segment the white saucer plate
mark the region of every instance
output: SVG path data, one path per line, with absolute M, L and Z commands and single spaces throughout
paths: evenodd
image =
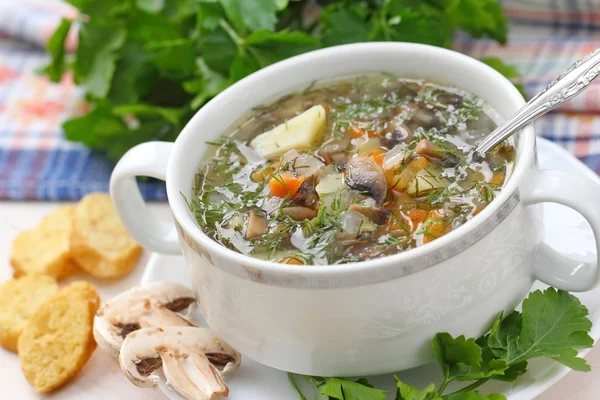
M 589 224 L 576 212 L 564 206 L 546 203 L 544 207 L 544 220 L 545 242 L 561 253 L 568 254 L 586 261 L 595 259 L 594 238 Z M 226 378 L 230 389 L 229 400 L 276 400 L 297 399 L 297 395 L 292 389 L 284 372 L 267 367 L 245 357 L 239 370 Z M 491 392 L 502 393 L 510 400 L 529 400 L 541 394 L 565 375 L 570 370 L 553 361 L 538 359 L 530 363 L 528 372 L 514 383 L 490 382 L 481 387 L 481 392 Z M 544 169 L 557 169 L 579 173 L 600 183 L 600 178 L 592 171 L 559 146 L 544 139 L 538 139 L 538 153 L 540 167 Z M 161 280 L 171 281 L 189 285 L 188 271 L 182 257 L 153 254 L 150 258 L 142 279 L 143 283 Z M 433 363 L 395 374 L 402 380 L 418 387 L 425 387 L 429 382 L 438 380 L 440 376 L 438 366 Z M 600 337 L 600 288 L 576 295 L 589 308 L 591 321 L 595 324 L 590 335 L 596 340 Z M 393 398 L 395 393 L 393 376 L 389 375 L 370 377 L 369 381 L 376 386 L 390 390 L 389 398 Z M 180 397 L 161 383 L 161 388 L 170 399 L 180 399 Z M 201 314 L 197 313 L 195 317 L 197 323 L 206 326 Z M 307 389 L 305 393 L 311 398 L 312 390 L 299 379 L 302 387 Z M 536 282 L 534 289 L 545 288 L 543 284 Z M 583 350 L 580 355 L 586 354 L 588 350 Z

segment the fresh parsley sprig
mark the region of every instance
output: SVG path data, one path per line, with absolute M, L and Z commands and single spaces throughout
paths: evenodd
M 488 37 L 501 43 L 506 42 L 507 22 L 497 0 L 338 0 L 179 0 L 157 1 L 127 0 L 66 0 L 79 9 L 81 16 L 73 21 L 63 20 L 46 45 L 52 59 L 43 72 L 52 80 L 58 82 L 66 72 L 71 72 L 76 83 L 85 86 L 87 100 L 93 107 L 88 114 L 68 120 L 63 125 L 66 138 L 103 151 L 114 161 L 133 145 L 150 140 L 173 140 L 198 108 L 230 85 L 257 70 L 280 60 L 315 49 L 342 44 L 367 41 L 397 41 L 423 43 L 450 48 L 455 31 L 462 30 L 475 37 Z M 78 27 L 78 47 L 74 55 L 65 54 L 65 41 L 72 24 Z M 495 58 L 487 63 L 513 78 L 516 71 Z
M 513 311 L 505 317 L 502 312 L 498 315 L 489 333 L 478 339 L 468 339 L 463 336 L 454 337 L 447 333 L 438 333 L 432 341 L 433 352 L 443 374 L 443 382 L 437 387 L 433 382 L 421 390 L 396 379 L 396 389 L 395 400 L 507 400 L 502 394 L 482 394 L 477 389 L 489 380 L 513 382 L 527 371 L 528 361 L 534 358 L 550 358 L 576 371 L 590 371 L 590 365 L 578 355 L 578 350 L 591 347 L 594 341 L 589 335 L 592 325 L 588 317 L 588 310 L 576 297 L 564 291 L 549 288 L 544 291 L 533 291 L 523 302 L 521 312 Z M 383 400 L 389 397 L 387 392 L 373 387 L 364 379 L 355 380 L 304 376 L 316 389 L 316 399 L 329 400 Z M 444 393 L 451 382 L 471 382 L 453 393 Z M 294 375 L 288 374 L 292 386 L 302 400 L 307 398 L 296 383 Z

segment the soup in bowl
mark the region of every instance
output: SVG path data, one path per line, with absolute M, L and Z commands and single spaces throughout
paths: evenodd
M 536 278 L 566 290 L 587 290 L 597 283 L 597 267 L 552 253 L 552 259 L 542 241 L 541 201 L 562 203 L 580 212 L 600 237 L 599 186 L 581 176 L 559 171 L 540 171 L 536 164 L 534 131 L 530 126 L 482 160 L 472 153 L 472 145 L 525 102 L 510 82 L 488 66 L 459 53 L 429 46 L 404 43 L 367 43 L 328 48 L 289 59 L 257 72 L 231 86 L 198 111 L 174 143 L 152 142 L 133 147 L 118 163 L 111 178 L 111 191 L 119 216 L 132 235 L 146 247 L 165 254 L 183 254 L 202 314 L 212 330 L 244 355 L 275 368 L 298 373 L 325 376 L 369 375 L 409 368 L 431 361 L 430 339 L 439 331 L 476 338 L 488 330 L 498 311 L 511 311 L 526 296 Z M 174 223 L 155 218 L 145 204 L 134 180 L 139 174 L 165 180 Z
M 514 162 L 514 147 L 508 143 L 497 147 L 483 159 L 474 152 L 475 144 L 496 127 L 492 117 L 496 114 L 483 100 L 463 90 L 423 81 L 378 74 L 313 84 L 300 92 L 292 93 L 266 106 L 257 107 L 239 126 L 216 142 L 208 143 L 216 149 L 199 170 L 189 204 L 203 232 L 217 242 L 233 250 L 262 259 L 291 264 L 314 264 L 325 265 L 363 261 L 402 252 L 430 242 L 459 227 L 483 210 L 494 198 L 509 176 Z

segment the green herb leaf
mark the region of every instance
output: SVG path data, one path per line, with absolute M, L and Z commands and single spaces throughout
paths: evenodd
M 197 29 L 200 31 L 206 30 L 211 31 L 215 30 L 219 25 L 220 20 L 224 19 L 225 17 L 223 10 L 217 2 L 205 1 L 200 2 L 196 20 Z
M 193 39 L 183 38 L 169 40 L 148 42 L 146 45 L 147 49 L 153 52 L 153 63 L 164 75 L 174 79 L 185 78 L 193 74 L 196 68 L 196 58 L 194 48 L 195 43 Z
M 111 103 L 116 105 L 123 104 L 130 104 L 138 102 L 140 98 L 144 96 L 152 89 L 158 78 L 159 72 L 151 63 L 153 55 L 141 42 L 135 41 L 127 40 L 120 50 L 120 56 L 117 62 L 113 76 L 111 86 L 107 98 Z
M 197 44 L 198 48 L 202 54 L 205 62 L 210 68 L 224 75 L 229 75 L 231 65 L 238 51 L 236 43 L 231 38 L 223 28 L 219 27 L 217 29 L 211 32 L 203 33 L 198 40 Z
M 110 88 L 111 82 L 116 65 L 117 57 L 116 51 L 122 47 L 125 41 L 126 31 L 123 27 L 113 25 L 89 24 L 80 25 L 78 49 L 74 67 L 74 77 L 76 83 L 85 85 L 88 93 L 93 96 L 98 98 L 102 98 L 106 96 Z
M 496 359 L 490 348 L 487 345 L 487 337 L 477 339 L 476 344 L 481 348 L 481 360 L 478 365 L 468 364 L 461 362 L 456 362 L 450 365 L 448 372 L 448 377 L 452 380 L 460 381 L 479 380 L 491 378 L 508 381 L 516 379 L 516 370 L 508 372 L 509 368 L 505 360 Z
M 588 334 L 591 328 L 591 321 L 587 318 L 588 310 L 577 298 L 564 291 L 548 288 L 543 292 L 538 290 L 530 294 L 528 298 L 524 300 L 522 308 L 522 318 L 517 311 L 512 313 L 505 319 L 501 321 L 501 316 L 496 320 L 489 337 L 489 345 L 494 355 L 512 365 L 537 357 L 544 357 L 551 358 L 577 371 L 589 371 L 590 367 L 584 359 L 577 357 L 577 349 L 588 348 L 593 345 L 593 340 Z
M 432 383 L 428 385 L 425 389 L 421 390 L 418 389 L 413 386 L 404 383 L 395 376 L 395 377 L 398 390 L 395 400 L 441 400 L 441 397 L 436 394 L 435 389 L 435 385 Z
M 475 37 L 482 37 L 486 35 L 502 44 L 506 43 L 508 22 L 503 13 L 501 4 L 496 0 L 460 0 L 445 3 L 448 5 L 447 11 L 450 15 L 450 17 L 455 18 L 458 26 L 465 31 Z
M 300 400 L 307 400 L 298 386 L 293 373 L 288 372 L 287 375 L 290 383 L 297 394 Z M 192 211 L 192 209 L 190 206 L 190 210 Z
M 47 42 L 46 49 L 51 57 L 50 63 L 45 67 L 44 71 L 53 82 L 58 82 L 66 70 L 65 55 L 65 41 L 68 35 L 68 33 L 71 27 L 71 21 L 63 18 L 59 26 Z
M 231 66 L 230 73 L 231 82 L 235 82 L 256 71 L 260 69 L 260 65 L 256 59 L 246 53 L 238 53 L 235 58 Z
M 162 10 L 164 6 L 164 1 L 162 0 L 136 0 L 135 3 L 138 8 L 147 12 L 154 13 L 158 12 Z
M 328 396 L 331 398 L 339 400 L 385 400 L 387 393 L 387 391 L 382 390 L 371 387 L 364 379 L 362 382 L 357 382 L 345 379 L 337 378 L 326 378 L 324 383 L 320 388 L 320 393 Z
M 454 338 L 449 333 L 438 333 L 433 340 L 432 344 L 435 357 L 444 372 L 448 372 L 452 366 L 461 363 L 468 366 L 475 367 L 479 367 L 482 361 L 482 350 L 474 339 L 466 339 L 464 335 Z
M 250 1 L 228 0 L 219 0 L 229 18 L 233 22 L 234 26 L 239 33 L 242 33 L 246 27 L 252 30 L 258 30 L 265 29 L 271 31 L 274 29 L 277 20 L 275 15 L 278 8 L 278 1 L 270 0 L 256 0 Z
M 372 27 L 369 23 L 364 23 L 367 16 L 367 10 L 360 5 L 347 6 L 342 4 L 336 4 L 327 7 L 321 12 L 320 20 L 323 25 L 322 30 L 322 44 L 326 47 L 357 42 L 367 41 Z
M 171 123 L 175 125 L 179 125 L 181 116 L 182 116 L 185 110 L 173 108 L 160 107 L 141 104 L 133 104 L 129 105 L 122 105 L 114 108 L 113 111 L 116 115 L 123 115 L 132 114 L 138 116 L 159 116 Z
M 202 58 L 198 58 L 196 62 L 201 76 L 184 82 L 183 87 L 187 92 L 195 95 L 190 106 L 193 109 L 197 109 L 209 99 L 213 97 L 229 86 L 230 82 L 220 74 L 210 69 Z
M 451 47 L 452 33 L 455 29 L 452 20 L 447 14 L 441 4 L 416 0 L 392 0 L 384 2 L 384 7 L 374 14 L 373 20 L 374 30 L 370 35 L 372 40 L 403 41 L 428 44 L 443 47 Z
M 318 39 L 301 32 L 296 32 L 283 31 L 272 33 L 263 30 L 254 33 L 250 35 L 245 39 L 245 43 L 248 47 L 248 51 L 256 61 L 251 61 L 257 69 L 287 58 L 313 50 L 319 47 Z
M 171 21 L 163 15 L 144 12 L 140 10 L 132 14 L 127 21 L 128 38 L 134 40 L 149 42 L 160 40 L 169 40 L 183 37 L 182 27 Z M 89 24 L 94 25 L 93 20 Z
M 122 119 L 112 114 L 111 110 L 105 107 L 97 107 L 86 115 L 66 121 L 63 125 L 64 132 L 67 139 L 81 142 L 86 145 L 92 147 L 103 147 L 107 140 L 114 141 L 114 138 L 120 136 L 128 130 Z
M 248 45 L 256 45 L 275 42 L 278 43 L 300 44 L 315 45 L 319 44 L 318 39 L 303 32 L 283 30 L 278 32 L 270 32 L 266 30 L 261 30 L 252 33 L 245 38 L 245 43 Z
M 505 396 L 501 394 L 482 394 L 476 391 L 471 391 L 467 392 L 462 392 L 446 395 L 441 398 L 443 400 L 506 400 Z
M 101 1 L 91 0 L 65 0 L 70 4 L 77 8 L 80 12 L 88 17 L 97 21 L 105 21 L 109 19 L 121 17 L 130 13 L 132 4 L 134 2 L 118 0 L 105 0 Z

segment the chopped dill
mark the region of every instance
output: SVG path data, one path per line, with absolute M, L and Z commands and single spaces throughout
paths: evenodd
M 476 140 L 475 131 L 480 132 L 489 119 L 480 119 L 484 103 L 468 93 L 417 80 L 401 79 L 391 74 L 381 74 L 378 78 L 362 77 L 324 86 L 315 82 L 267 105 L 256 107 L 252 118 L 237 127 L 232 134 L 210 142 L 209 156 L 194 178 L 193 196 L 181 195 L 203 231 L 214 240 L 233 250 L 272 261 L 323 265 L 355 262 L 405 251 L 434 239 L 463 224 L 495 198 L 510 170 L 515 157 L 514 147 L 507 145 L 497 148 L 485 158 L 474 160 L 469 149 Z M 312 148 L 294 148 L 302 157 L 263 159 L 248 144 L 251 138 L 281 125 L 290 133 L 296 129 L 288 121 L 308 108 L 316 105 L 326 106 L 327 113 L 321 141 Z M 346 161 L 355 154 L 379 159 L 389 188 L 388 195 L 376 211 L 368 190 L 356 191 L 346 185 L 319 193 L 319 186 L 326 174 L 344 172 Z M 416 154 L 416 147 L 423 138 L 431 141 L 440 155 Z M 385 153 L 402 143 L 398 156 L 387 158 L 398 162 L 391 168 L 385 167 Z M 427 166 L 419 171 L 407 170 L 409 164 L 418 157 L 425 157 Z M 275 181 L 288 190 L 287 197 L 280 198 L 270 191 Z M 294 188 L 286 181 L 284 172 L 303 179 L 300 188 Z M 362 147 L 364 140 L 354 136 L 367 136 L 376 143 L 377 152 Z M 315 173 L 305 157 L 313 157 L 326 165 Z M 410 134 L 399 139 L 394 132 L 401 123 Z M 277 140 L 271 146 L 281 147 L 281 154 L 287 154 L 284 142 Z M 257 223 L 258 234 L 246 235 L 251 224 Z M 491 183 L 484 180 L 484 171 L 494 172 Z M 487 168 L 472 167 L 472 163 L 487 164 Z M 354 207 L 349 211 L 351 204 L 361 204 L 365 209 Z M 410 184 L 399 188 L 402 178 Z

